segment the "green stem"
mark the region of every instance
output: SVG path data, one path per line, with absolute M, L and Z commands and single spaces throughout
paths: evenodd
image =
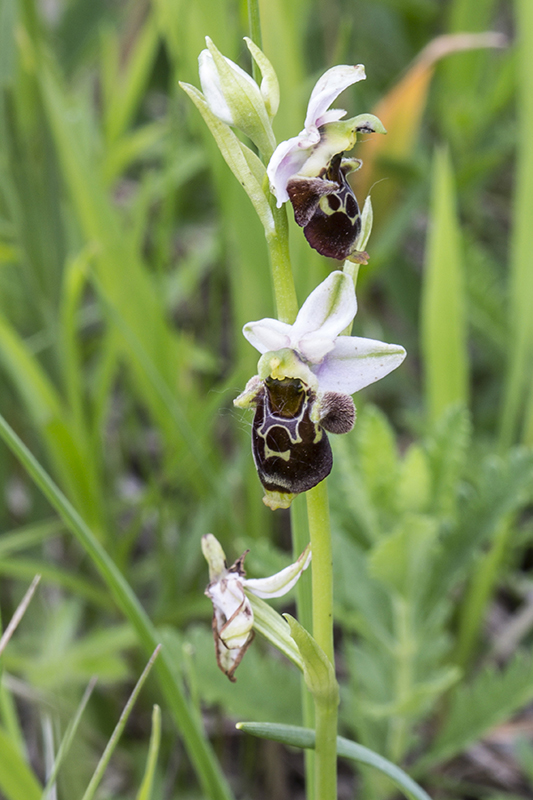
M 316 760 L 315 776 L 316 798 L 320 800 L 337 800 L 337 705 L 334 703 L 327 705 L 315 703 L 315 715 L 316 719 L 315 730 L 316 739 L 315 748 Z
M 0 436 L 12 452 L 19 460 L 35 483 L 59 514 L 67 527 L 73 534 L 90 557 L 117 604 L 136 632 L 139 641 L 150 656 L 160 642 L 160 636 L 128 583 L 112 559 L 82 518 L 2 416 L 0 414 Z M 232 794 L 218 763 L 214 753 L 184 695 L 174 662 L 167 648 L 163 647 L 160 657 L 156 660 L 155 669 L 162 692 L 173 715 L 205 795 L 213 800 L 232 800 Z
M 259 5 L 258 0 L 248 0 L 248 13 L 250 37 L 253 42 L 260 48 L 262 49 L 262 38 Z M 259 68 L 252 58 L 252 74 L 255 81 L 260 85 L 262 77 Z
M 334 667 L 333 618 L 333 571 L 331 530 L 327 486 L 325 480 L 306 493 L 309 530 L 313 556 L 312 561 L 313 633 L 314 638 Z M 323 703 L 315 703 L 316 728 L 315 769 L 316 797 L 320 800 L 336 800 L 337 795 L 336 741 L 337 731 L 337 706 L 335 702 L 325 707 Z
M 288 225 L 286 211 L 284 207 L 277 209 L 273 198 L 272 207 L 275 223 L 275 232 L 267 238 L 271 267 L 271 271 L 278 317 L 280 321 L 292 324 L 296 318 L 298 311 L 298 306 L 291 266 L 288 239 Z
M 291 505 L 291 525 L 293 548 L 293 559 L 295 562 L 309 542 L 309 536 L 304 495 L 298 495 Z M 313 619 L 312 604 L 311 577 L 310 572 L 306 570 L 301 576 L 296 585 L 296 599 L 297 617 L 301 625 L 308 631 L 312 630 Z M 302 708 L 302 721 L 305 728 L 314 729 L 315 725 L 314 705 L 312 696 L 307 689 L 304 679 L 302 677 L 301 686 Z M 314 782 L 315 761 L 314 756 L 314 750 L 308 749 L 304 751 L 306 782 L 306 800 L 312 800 L 316 797 Z
M 333 633 L 333 579 L 331 533 L 327 487 L 326 481 L 323 481 L 307 493 L 307 503 L 309 530 L 313 556 L 312 561 L 313 630 L 313 637 L 334 666 Z

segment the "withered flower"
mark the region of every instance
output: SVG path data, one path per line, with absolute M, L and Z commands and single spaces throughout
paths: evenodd
M 218 665 L 231 681 L 236 681 L 234 674 L 254 636 L 253 625 L 253 610 L 245 590 L 261 598 L 274 598 L 286 594 L 294 585 L 311 560 L 310 545 L 302 554 L 297 561 L 269 578 L 255 579 L 246 579 L 243 565 L 246 552 L 228 569 L 224 552 L 218 540 L 211 533 L 202 537 L 202 551 L 208 563 L 210 581 L 205 593 L 211 600 L 213 605 L 213 631 Z

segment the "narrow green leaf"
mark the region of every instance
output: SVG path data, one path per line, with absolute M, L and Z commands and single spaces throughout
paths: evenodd
M 373 767 L 389 777 L 398 788 L 411 800 L 430 800 L 429 795 L 402 770 L 377 753 L 365 747 L 343 737 L 337 736 L 337 752 L 338 756 L 347 758 Z M 237 728 L 252 735 L 277 741 L 290 746 L 305 748 L 314 748 L 315 742 L 315 731 L 295 726 L 282 725 L 271 723 L 242 722 L 237 724 Z
M 161 645 L 158 645 L 155 650 L 134 688 L 122 712 L 118 722 L 108 743 L 100 759 L 95 771 L 83 796 L 82 800 L 92 800 L 106 770 L 112 755 L 118 743 L 130 714 L 143 685 L 147 678 L 160 651 Z
M 161 735 L 161 711 L 159 705 L 154 705 L 152 715 L 152 729 L 150 738 L 147 762 L 141 786 L 137 795 L 136 800 L 151 800 L 153 784 L 159 750 Z
M 61 742 L 45 787 L 43 791 L 42 800 L 47 800 L 51 796 L 56 796 L 51 794 L 52 787 L 54 786 L 58 773 L 60 767 L 67 755 L 73 741 L 84 711 L 89 699 L 96 684 L 96 677 L 89 682 L 74 716 L 68 725 L 65 733 Z
M 114 562 L 84 521 L 2 416 L 0 414 L 0 436 L 20 462 L 51 504 L 59 513 L 67 526 L 90 556 L 123 613 L 133 626 L 143 647 L 151 654 L 160 641 L 157 632 L 132 589 Z M 232 794 L 213 751 L 185 697 L 180 680 L 175 671 L 174 665 L 164 648 L 161 657 L 155 665 L 161 688 L 181 734 L 197 775 L 206 795 L 213 800 L 232 800 Z
M 518 112 L 518 148 L 516 170 L 511 260 L 510 267 L 509 316 L 511 335 L 509 342 L 510 352 L 506 379 L 501 431 L 501 446 L 508 445 L 515 439 L 519 425 L 526 391 L 530 392 L 524 436 L 526 442 L 533 445 L 533 383 L 531 379 L 533 363 L 533 315 L 531 311 L 531 299 L 533 295 L 533 271 L 531 267 L 531 254 L 533 250 L 533 226 L 531 222 L 533 214 L 533 149 L 531 145 L 531 132 L 533 128 L 533 84 L 531 77 L 533 66 L 533 4 L 528 0 L 515 0 L 517 34 L 518 38 L 518 62 L 517 66 L 518 88 L 517 106 Z
M 430 227 L 426 252 L 421 311 L 422 319 L 421 345 L 424 361 L 426 409 L 430 420 L 436 421 L 450 404 L 468 405 L 468 366 L 464 287 L 459 221 L 455 205 L 455 194 L 452 169 L 448 153 L 444 148 L 435 152 L 433 170 Z
M 41 800 L 42 789 L 33 772 L 26 762 L 17 748 L 4 729 L 0 727 L 0 789 L 6 800 Z
M 105 129 L 109 141 L 114 142 L 124 133 L 131 121 L 140 103 L 154 63 L 159 39 L 157 26 L 153 15 L 144 24 L 134 44 L 130 49 L 129 57 L 122 74 L 117 76 L 120 84 L 120 90 L 114 85 L 109 105 L 106 109 Z

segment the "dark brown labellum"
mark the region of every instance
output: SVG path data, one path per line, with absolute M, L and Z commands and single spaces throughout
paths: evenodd
M 361 230 L 361 218 L 358 204 L 354 193 L 345 175 L 354 168 L 342 166 L 342 153 L 333 157 L 323 177 L 309 178 L 292 177 L 287 184 L 287 190 L 293 206 L 296 222 L 304 229 L 304 233 L 310 245 L 322 255 L 340 260 L 348 258 L 354 248 L 355 242 Z
M 252 450 L 257 471 L 262 484 L 267 491 L 285 494 L 297 494 L 311 489 L 329 475 L 332 467 L 332 452 L 327 436 L 321 425 L 312 421 L 310 414 L 317 395 L 298 379 L 277 380 L 267 377 L 262 391 L 256 398 L 257 405 L 252 428 Z

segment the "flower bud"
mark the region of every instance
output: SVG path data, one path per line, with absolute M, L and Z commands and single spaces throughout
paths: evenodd
M 248 136 L 265 155 L 270 156 L 276 144 L 270 121 L 270 116 L 261 90 L 253 78 L 233 62 L 222 55 L 210 39 L 206 37 L 207 50 L 201 52 L 199 58 L 199 72 L 203 93 L 212 112 L 225 123 L 236 127 Z M 272 94 L 272 77 L 267 74 L 268 91 Z

